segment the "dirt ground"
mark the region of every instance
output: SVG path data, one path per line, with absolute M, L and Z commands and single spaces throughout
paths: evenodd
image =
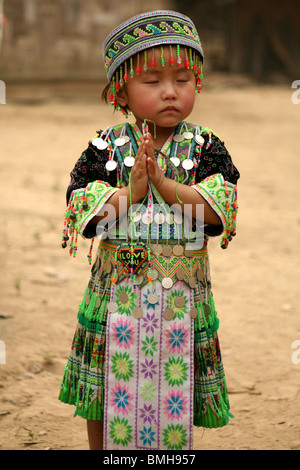
M 227 427 L 215 430 L 195 429 L 195 450 L 275 450 L 300 450 L 300 353 L 292 347 L 298 339 L 300 345 L 299 289 L 300 269 L 299 250 L 300 220 L 298 194 L 300 169 L 299 146 L 300 105 L 293 105 L 291 84 L 256 86 L 243 80 L 215 76 L 197 99 L 197 105 L 190 120 L 212 128 L 223 138 L 240 172 L 238 234 L 228 250 L 220 250 L 218 240 L 211 240 L 210 245 L 214 296 L 220 319 L 219 333 L 232 411 L 234 418 Z M 63 370 L 69 351 L 76 322 L 77 309 L 91 270 L 87 261 L 88 243 L 80 240 L 77 260 L 72 259 L 60 246 L 65 206 L 65 192 L 74 163 L 99 128 L 122 121 L 122 117 L 112 113 L 111 108 L 102 104 L 100 99 L 101 85 L 82 84 L 7 84 L 6 104 L 0 106 L 1 204 L 0 260 L 1 264 L 0 309 L 0 344 L 5 346 L 5 364 L 0 364 L 0 450 L 82 450 L 88 448 L 85 422 L 80 418 L 73 418 L 74 408 L 58 402 L 57 397 Z

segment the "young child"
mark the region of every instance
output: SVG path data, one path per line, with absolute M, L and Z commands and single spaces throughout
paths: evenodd
M 119 26 L 108 36 L 104 44 L 105 66 L 109 82 L 103 96 L 127 116 L 130 111 L 135 119 L 134 124 L 125 123 L 99 131 L 77 162 L 71 174 L 71 181 L 67 194 L 68 205 L 63 236 L 63 247 L 69 242 L 71 255 L 76 255 L 78 234 L 98 243 L 97 255 L 91 271 L 91 276 L 78 312 L 78 323 L 58 398 L 62 401 L 76 406 L 75 414 L 87 419 L 90 449 L 145 449 L 182 450 L 193 449 L 193 426 L 213 428 L 227 425 L 230 415 L 226 384 L 217 333 L 218 321 L 211 288 L 207 244 L 209 237 L 222 234 L 221 245 L 225 249 L 235 232 L 237 211 L 236 186 L 239 174 L 220 138 L 209 129 L 185 121 L 193 109 L 197 91 L 201 91 L 203 54 L 201 44 L 194 25 L 188 17 L 172 11 L 156 11 L 137 15 Z

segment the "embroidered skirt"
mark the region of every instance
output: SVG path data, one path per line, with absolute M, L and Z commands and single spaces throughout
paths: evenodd
M 101 241 L 97 255 L 97 259 L 92 269 L 91 278 L 79 307 L 78 323 L 60 389 L 59 400 L 76 406 L 75 414 L 87 419 L 104 421 L 104 447 L 108 449 L 164 449 L 169 450 L 192 449 L 192 425 L 213 428 L 227 425 L 230 415 L 225 378 L 217 332 L 219 323 L 210 286 L 207 250 L 199 250 L 189 260 L 186 256 L 154 257 L 152 269 L 152 282 L 148 285 L 146 273 L 147 267 L 141 269 L 135 283 L 127 276 L 122 265 L 117 265 L 117 271 L 113 275 L 115 259 L 114 255 L 116 247 Z M 112 275 L 118 280 L 114 285 L 111 281 Z

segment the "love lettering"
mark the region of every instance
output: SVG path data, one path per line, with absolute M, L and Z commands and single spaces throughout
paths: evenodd
M 133 273 L 136 273 L 140 268 L 147 258 L 147 254 L 146 250 L 142 247 L 135 247 L 131 249 L 129 248 L 120 248 L 118 252 L 118 258 L 121 262 L 127 269 L 130 273 L 131 269 Z

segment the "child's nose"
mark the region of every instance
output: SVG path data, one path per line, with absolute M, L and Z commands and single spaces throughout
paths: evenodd
M 163 99 L 172 99 L 176 98 L 176 90 L 173 82 L 169 81 L 167 81 L 164 83 L 163 94 Z

